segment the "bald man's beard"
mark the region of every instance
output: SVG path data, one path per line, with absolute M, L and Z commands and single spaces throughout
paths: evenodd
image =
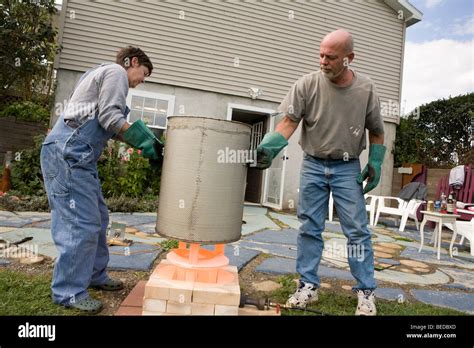
M 322 65 L 320 65 L 321 72 L 328 78 L 331 79 L 333 79 L 337 77 L 342 74 L 344 70 L 344 66 L 339 70 L 338 71 L 334 71 L 334 69 L 326 70 L 324 70 L 324 66 Z

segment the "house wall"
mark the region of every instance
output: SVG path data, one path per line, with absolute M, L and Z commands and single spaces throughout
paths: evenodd
M 78 0 L 68 0 L 63 3 L 64 13 L 64 26 L 61 34 L 62 52 L 56 63 L 57 68 L 83 72 L 90 67 L 104 61 L 113 61 L 118 49 L 130 44 L 139 46 L 149 55 L 156 67 L 156 72 L 149 78 L 150 82 L 184 87 L 244 97 L 248 97 L 248 88 L 253 87 L 262 89 L 263 94 L 260 99 L 279 103 L 297 78 L 318 68 L 319 53 L 318 49 L 319 43 L 326 33 L 339 28 L 346 28 L 352 32 L 355 39 L 356 58 L 352 64 L 355 69 L 370 76 L 376 83 L 382 101 L 399 101 L 400 89 L 404 22 L 398 18 L 398 14 L 382 1 L 266 2 L 114 2 L 85 2 Z M 397 115 L 388 115 L 392 122 L 397 122 Z

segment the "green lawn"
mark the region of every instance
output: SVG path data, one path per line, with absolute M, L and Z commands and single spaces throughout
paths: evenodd
M 0 315 L 84 315 L 79 311 L 65 308 L 54 304 L 51 299 L 50 290 L 51 276 L 41 275 L 25 275 L 24 273 L 3 269 L 0 273 Z M 307 308 L 320 311 L 332 315 L 354 315 L 357 300 L 354 295 L 322 288 L 319 292 L 319 301 Z M 377 304 L 378 315 L 466 315 L 454 310 L 441 308 L 417 302 L 411 303 L 407 302 L 403 303 L 385 301 L 378 299 Z M 295 289 L 294 276 L 285 276 L 278 280 L 284 286 L 272 293 L 271 299 L 280 303 L 284 303 L 288 297 Z M 294 310 L 283 310 L 283 315 L 317 315 L 316 313 Z
M 399 303 L 396 301 L 389 301 L 376 299 L 377 315 L 394 316 L 429 315 L 437 316 L 446 315 L 466 315 L 466 314 L 455 310 L 433 306 L 419 302 L 409 302 Z M 357 304 L 357 298 L 355 294 L 349 293 L 343 290 L 337 291 L 330 289 L 320 289 L 318 293 L 319 297 L 318 301 L 307 307 L 309 308 L 330 315 L 354 315 Z M 296 285 L 294 281 L 296 275 L 292 276 L 279 277 L 279 283 L 284 286 L 272 293 L 271 299 L 280 303 L 285 303 L 291 293 L 296 289 Z M 307 311 L 297 310 L 282 310 L 282 315 L 319 315 L 319 314 Z
M 50 286 L 51 284 L 51 276 L 37 275 L 33 276 L 18 272 L 13 271 L 6 269 L 0 269 L 0 315 L 84 315 L 81 312 L 73 309 L 67 309 L 52 303 Z

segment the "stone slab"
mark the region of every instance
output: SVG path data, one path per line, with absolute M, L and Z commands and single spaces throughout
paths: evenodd
M 297 229 L 301 226 L 301 222 L 298 219 L 296 215 L 284 214 L 277 213 L 271 212 L 270 215 L 271 217 L 276 219 L 289 226 L 290 228 Z
M 376 297 L 379 298 L 391 301 L 398 300 L 401 298 L 404 299 L 402 300 L 406 299 L 407 295 L 402 289 L 398 288 L 376 288 L 375 293 Z
M 244 240 L 240 240 L 237 244 L 239 248 L 243 249 L 247 249 L 262 252 L 268 254 L 296 259 L 297 253 L 296 246 L 284 245 L 280 245 L 273 243 L 265 243 L 253 242 Z
M 424 247 L 421 252 L 418 252 L 418 249 L 408 247 L 400 253 L 400 258 L 408 258 L 413 260 L 420 261 L 427 263 L 446 266 L 455 266 L 470 269 L 474 269 L 474 262 L 462 259 L 463 258 L 457 257 L 451 258 L 445 250 L 441 250 L 440 260 L 437 259 L 437 255 L 434 249 L 426 251 Z
M 295 229 L 284 229 L 280 230 L 266 230 L 244 237 L 243 240 L 254 241 L 258 242 L 271 243 L 290 245 L 297 245 L 297 238 L 299 231 Z
M 455 284 L 461 285 L 466 289 L 474 289 L 474 274 L 472 271 L 468 270 L 464 270 L 460 269 L 443 267 L 444 268 L 438 268 L 442 271 L 448 275 L 453 278 Z
M 231 244 L 226 245 L 224 251 L 225 256 L 229 258 L 229 265 L 236 266 L 239 271 L 262 252 L 258 250 L 249 249 L 242 247 L 241 242 L 236 242 Z M 203 245 L 202 248 L 210 250 L 214 249 L 214 245 Z
M 443 291 L 421 290 L 414 289 L 410 291 L 414 297 L 418 300 L 422 302 L 437 306 L 454 309 L 460 311 L 471 314 L 474 314 L 474 294 L 462 292 L 447 291 Z
M 110 258 L 108 266 L 108 269 L 113 270 L 137 270 L 146 271 L 150 270 L 155 259 L 159 256 L 162 251 L 162 248 L 156 246 L 136 243 L 128 247 L 115 246 L 109 247 L 110 254 Z

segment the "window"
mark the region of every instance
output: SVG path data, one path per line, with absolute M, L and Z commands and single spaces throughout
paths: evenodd
M 129 92 L 127 99 L 127 104 L 130 109 L 130 112 L 128 116 L 128 122 L 132 123 L 140 119 L 144 122 L 151 128 L 166 129 L 167 123 L 167 117 L 173 114 L 174 108 L 174 96 L 142 91 L 134 91 Z

